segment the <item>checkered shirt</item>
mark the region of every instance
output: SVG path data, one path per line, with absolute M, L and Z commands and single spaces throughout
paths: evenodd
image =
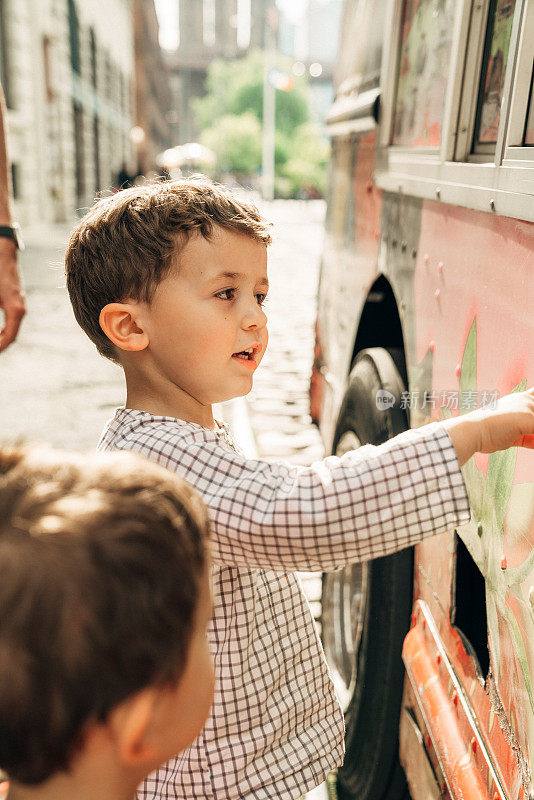
M 103 433 L 98 449 L 131 449 L 187 478 L 200 492 L 211 511 L 214 570 L 214 612 L 209 631 L 217 678 L 213 710 L 201 734 L 190 748 L 149 776 L 138 792 L 140 798 L 236 800 L 242 798 L 293 800 L 322 782 L 329 771 L 342 762 L 344 725 L 313 620 L 295 571 L 331 571 L 353 562 L 378 558 L 415 544 L 427 536 L 441 532 L 470 520 L 469 501 L 453 445 L 444 428 L 438 422 L 407 432 L 379 446 L 366 445 L 341 457 L 328 457 L 307 467 L 248 459 L 235 449 L 224 424 L 217 432 L 182 420 L 119 408 Z

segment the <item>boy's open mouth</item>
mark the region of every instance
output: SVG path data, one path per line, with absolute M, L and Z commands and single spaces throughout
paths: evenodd
M 254 352 L 254 348 L 248 348 L 248 349 L 238 352 L 234 353 L 232 357 L 237 358 L 248 360 L 253 360 Z
M 251 346 L 240 351 L 233 353 L 232 358 L 239 359 L 245 361 L 255 361 L 255 356 L 262 351 L 262 345 L 256 342 Z

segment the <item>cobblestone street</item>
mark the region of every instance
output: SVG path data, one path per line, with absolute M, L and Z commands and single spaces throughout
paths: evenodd
M 0 357 L 0 390 L 1 438 L 3 442 L 16 440 L 45 441 L 55 446 L 77 450 L 94 449 L 104 422 L 112 415 L 114 407 L 124 402 L 123 382 L 120 369 L 98 355 L 95 348 L 75 322 L 64 283 L 63 260 L 68 230 L 56 228 L 26 231 L 26 250 L 19 256 L 27 297 L 27 314 L 22 324 L 18 339 Z
M 313 355 L 316 295 L 323 238 L 324 204 L 320 201 L 304 203 L 281 201 L 262 206 L 261 210 L 273 224 L 273 242 L 269 258 L 269 295 L 265 308 L 269 323 L 269 346 L 254 379 L 254 387 L 247 399 L 228 404 L 224 412 L 244 450 L 267 459 L 281 458 L 296 464 L 309 464 L 323 456 L 322 443 L 317 429 L 310 423 L 308 394 Z M 320 614 L 321 574 L 301 574 L 301 579 L 317 623 Z
M 269 263 L 270 288 L 266 308 L 269 324 L 269 345 L 263 361 L 255 377 L 253 390 L 247 399 L 259 454 L 263 457 L 282 457 L 295 463 L 308 464 L 322 455 L 320 437 L 309 416 L 308 389 L 313 356 L 317 282 L 323 239 L 324 204 L 320 201 L 306 202 L 274 202 L 264 210 L 265 216 L 274 222 L 273 241 Z
M 247 454 L 268 459 L 281 458 L 295 464 L 307 465 L 325 455 L 318 430 L 312 424 L 309 414 L 308 390 L 313 357 L 316 296 L 322 247 L 325 206 L 322 201 L 303 202 L 277 201 L 269 204 L 260 204 L 260 210 L 273 224 L 273 241 L 269 257 L 269 295 L 265 308 L 268 319 L 269 345 L 261 365 L 254 376 L 254 388 L 247 397 L 224 405 L 223 414 L 233 428 L 236 438 Z M 300 578 L 318 627 L 321 608 L 320 602 L 322 585 L 320 573 L 301 573 Z M 306 800 L 327 800 L 335 797 L 335 789 L 325 783 L 306 795 Z

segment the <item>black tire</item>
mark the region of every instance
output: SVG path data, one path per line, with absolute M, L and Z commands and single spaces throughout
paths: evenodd
M 401 653 L 403 640 L 409 629 L 413 589 L 413 549 L 407 549 L 396 554 L 369 562 L 365 569 L 365 589 L 361 607 L 360 625 L 353 649 L 356 670 L 354 684 L 349 684 L 349 700 L 345 710 L 346 724 L 346 753 L 344 765 L 338 770 L 337 787 L 339 800 L 399 800 L 409 797 L 406 781 L 398 756 L 398 733 L 404 675 Z M 379 444 L 409 428 L 405 411 L 400 406 L 400 396 L 405 387 L 395 362 L 402 354 L 389 352 L 381 348 L 373 348 L 360 352 L 350 375 L 348 390 L 342 405 L 334 443 L 334 453 L 347 430 L 354 432 L 361 443 Z M 334 600 L 328 593 L 334 591 L 337 582 L 337 601 L 340 606 L 339 579 L 327 574 L 323 578 L 323 610 Z M 384 411 L 377 408 L 376 396 L 379 389 L 385 389 L 395 396 L 394 406 Z M 327 642 L 332 633 L 325 629 L 325 624 L 336 630 L 335 636 L 346 636 L 339 633 L 346 621 L 333 626 L 331 613 L 327 620 L 323 614 L 323 640 L 328 657 Z M 347 580 L 354 580 L 354 574 L 347 568 Z M 349 592 L 355 590 L 352 582 Z

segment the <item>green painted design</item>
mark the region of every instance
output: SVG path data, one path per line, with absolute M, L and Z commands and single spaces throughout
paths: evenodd
M 473 457 L 463 467 L 463 473 L 466 484 L 469 488 L 469 497 L 473 516 L 479 520 L 483 520 L 483 504 L 485 488 L 485 482 L 483 474 L 477 467 Z
M 465 413 L 472 408 L 466 401 L 467 393 L 476 391 L 477 385 L 477 377 L 476 373 L 477 363 L 477 338 L 476 315 L 472 323 L 466 342 L 462 359 L 461 370 L 459 380 L 459 409 L 460 413 Z
M 498 451 L 489 455 L 481 516 L 483 524 L 495 514 L 497 525 L 496 533 L 502 538 L 503 532 L 503 524 L 513 484 L 517 454 L 517 448 L 511 448 L 504 451 Z
M 534 569 L 534 549 L 533 549 L 523 563 L 516 567 L 508 567 L 508 585 L 514 589 L 520 586 L 527 578 Z
M 517 620 L 509 606 L 505 606 L 505 617 L 515 649 L 515 655 L 520 667 L 528 694 L 532 710 L 534 710 L 534 698 L 530 676 L 528 661 L 525 645 Z
M 517 457 L 517 447 L 489 455 L 486 475 L 477 467 L 474 456 L 461 468 L 468 488 L 472 514 L 472 522 L 461 528 L 460 533 L 474 560 L 485 579 L 488 632 L 491 646 L 493 671 L 498 685 L 501 662 L 501 652 L 499 632 L 499 619 L 507 627 L 531 706 L 534 713 L 534 696 L 525 643 L 518 622 L 506 600 L 511 593 L 523 604 L 520 587 L 534 569 L 534 549 L 520 566 L 509 568 L 502 568 L 504 536 L 504 520 L 511 496 Z M 466 341 L 462 361 L 459 382 L 460 402 L 467 392 L 476 392 L 477 356 L 477 329 L 475 316 Z M 528 383 L 524 379 L 513 391 L 523 391 Z M 464 413 L 470 409 L 460 407 L 460 413 Z

